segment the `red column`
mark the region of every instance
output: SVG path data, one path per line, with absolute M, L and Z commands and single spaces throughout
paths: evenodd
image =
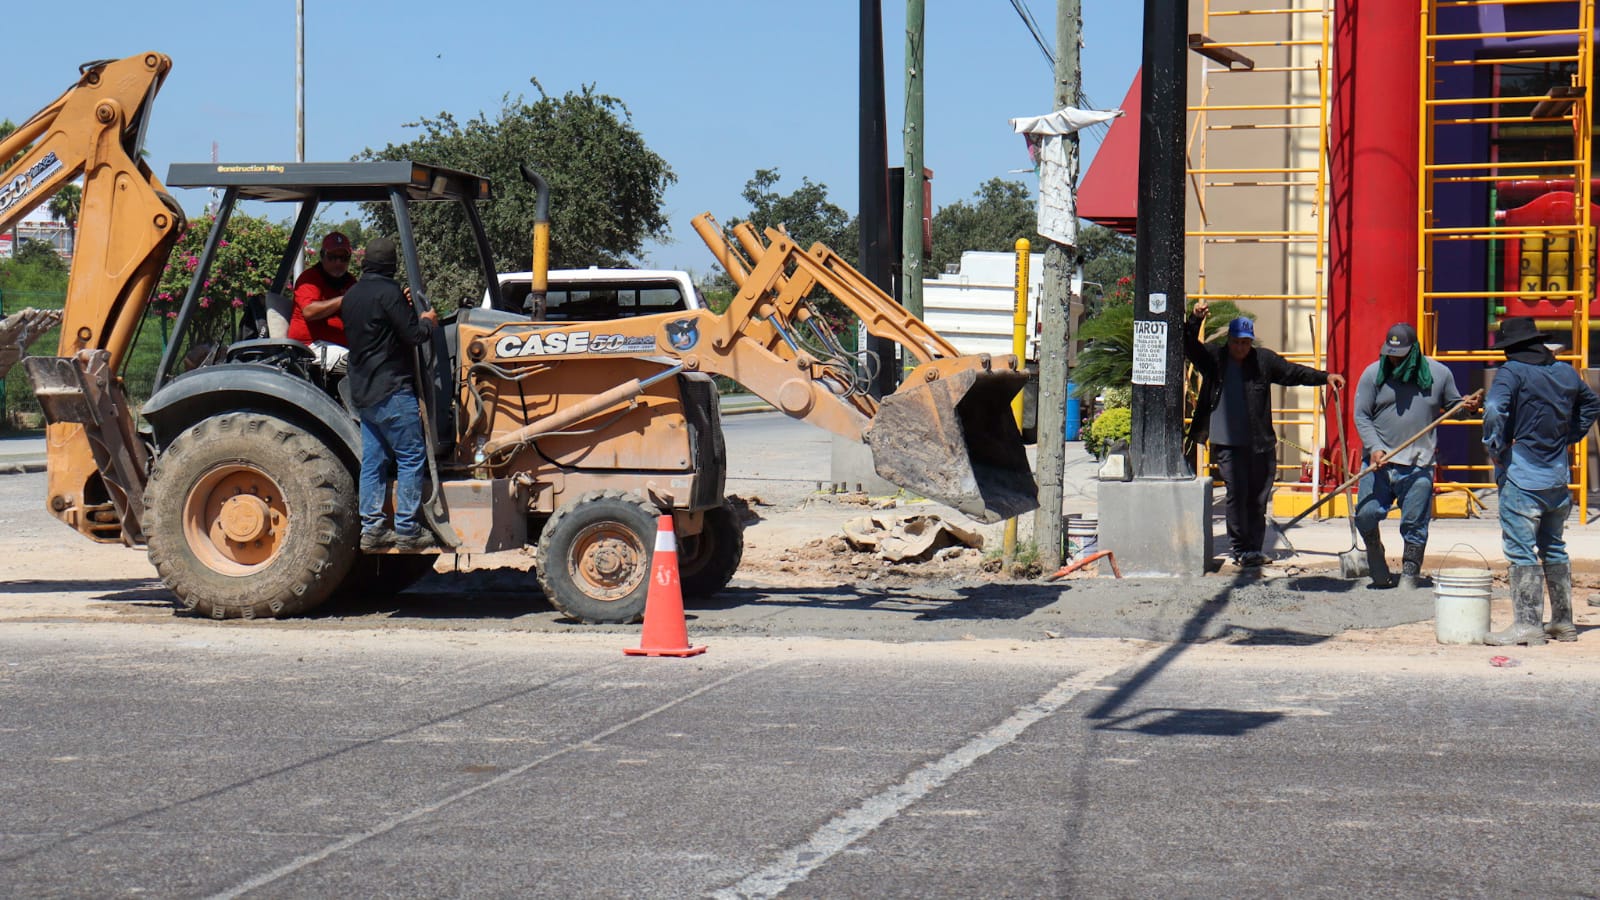
M 1417 181 L 1420 60 L 1417 56 L 1421 24 L 1416 5 L 1392 0 L 1337 0 L 1330 144 L 1329 369 L 1350 379 L 1345 404 L 1349 444 L 1353 447 L 1360 443 L 1350 419 L 1356 379 L 1375 358 L 1388 327 L 1398 321 L 1415 322 L 1417 271 Z M 1329 447 L 1338 439 L 1338 423 L 1331 404 L 1328 409 Z

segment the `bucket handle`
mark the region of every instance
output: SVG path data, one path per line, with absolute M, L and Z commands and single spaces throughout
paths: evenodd
M 1451 547 L 1446 553 L 1444 559 L 1441 563 L 1434 571 L 1434 576 L 1437 577 L 1454 551 L 1463 547 L 1469 550 L 1480 559 L 1486 572 L 1492 570 L 1485 557 L 1473 546 L 1464 542 L 1458 542 Z

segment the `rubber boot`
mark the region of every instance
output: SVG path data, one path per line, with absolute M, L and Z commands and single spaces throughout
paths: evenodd
M 1385 558 L 1385 553 L 1380 534 L 1376 528 L 1369 532 L 1360 534 L 1365 545 L 1369 569 L 1370 588 L 1388 588 L 1393 586 L 1394 582 Z
M 1398 584 L 1400 589 L 1409 591 L 1417 589 L 1425 552 L 1425 544 L 1414 544 L 1409 542 L 1404 544 L 1402 563 L 1402 571 Z
M 1578 636 L 1577 630 L 1573 622 L 1571 596 L 1571 576 L 1569 563 L 1555 564 L 1546 563 L 1544 567 L 1545 586 L 1549 597 L 1551 612 L 1551 622 L 1543 628 L 1548 637 L 1564 642 L 1576 641 Z
M 1485 645 L 1502 646 L 1521 644 L 1535 646 L 1547 643 L 1542 623 L 1544 580 L 1543 566 L 1511 566 L 1509 570 L 1510 590 L 1514 613 L 1514 624 L 1503 631 L 1488 634 L 1484 639 Z

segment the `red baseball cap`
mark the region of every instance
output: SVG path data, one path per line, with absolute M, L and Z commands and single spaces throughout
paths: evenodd
M 351 245 L 348 237 L 339 232 L 330 232 L 323 238 L 321 246 L 321 253 L 326 254 L 331 251 L 340 251 L 348 255 L 351 251 Z

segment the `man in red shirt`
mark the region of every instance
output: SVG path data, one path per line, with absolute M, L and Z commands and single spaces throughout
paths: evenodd
M 305 270 L 296 281 L 293 298 L 294 306 L 288 329 L 288 337 L 306 344 L 314 350 L 328 371 L 344 371 L 348 351 L 344 326 L 339 314 L 344 294 L 357 280 L 349 274 L 351 247 L 349 239 L 340 232 L 330 232 L 323 239 L 317 265 Z

